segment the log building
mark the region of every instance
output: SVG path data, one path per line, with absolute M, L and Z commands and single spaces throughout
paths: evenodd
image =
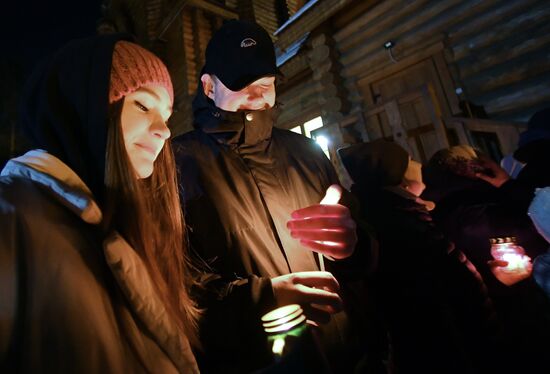
M 335 149 L 348 144 L 384 137 L 402 144 L 418 161 L 425 161 L 439 148 L 461 143 L 474 145 L 497 159 L 515 148 L 518 134 L 534 111 L 550 104 L 550 3 L 542 0 L 219 0 L 104 0 L 104 16 L 98 28 L 99 32 L 125 31 L 134 34 L 139 42 L 159 55 L 169 67 L 174 82 L 176 98 L 174 121 L 176 135 L 192 128 L 191 102 L 196 90 L 207 43 L 213 32 L 227 19 L 237 18 L 257 21 L 272 35 L 277 51 L 278 64 L 285 77 L 278 85 L 278 99 L 283 109 L 276 125 L 319 138 L 322 134 L 328 141 L 327 152 L 336 164 Z

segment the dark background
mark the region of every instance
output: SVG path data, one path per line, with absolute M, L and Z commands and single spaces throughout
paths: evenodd
M 11 157 L 19 154 L 25 147 L 24 140 L 17 133 L 17 118 L 17 108 L 20 93 L 26 81 L 36 64 L 63 45 L 73 39 L 94 35 L 101 15 L 102 0 L 59 0 L 43 1 L 7 0 L 2 3 L 0 14 L 0 124 L 0 168 Z

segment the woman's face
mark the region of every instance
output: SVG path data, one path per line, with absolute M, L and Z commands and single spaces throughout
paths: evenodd
M 166 139 L 170 138 L 170 131 L 167 125 L 167 121 L 172 112 L 170 97 L 167 91 L 163 86 L 143 86 L 133 93 L 126 95 L 123 105 L 121 117 L 121 126 L 126 150 L 131 163 L 139 179 L 148 178 L 152 174 L 154 167 L 154 162 L 162 149 Z

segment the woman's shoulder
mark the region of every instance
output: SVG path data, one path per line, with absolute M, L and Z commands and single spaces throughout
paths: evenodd
M 31 204 L 31 200 L 45 198 L 39 186 L 34 182 L 26 178 L 9 176 L 2 176 L 0 179 L 0 204 L 1 210 L 9 209 L 13 210 L 17 208 L 23 208 Z
M 2 176 L 0 179 L 0 219 L 4 221 L 10 217 L 26 224 L 23 226 L 28 230 L 47 230 L 48 227 L 57 223 L 61 223 L 67 229 L 73 226 L 81 226 L 75 223 L 81 219 L 66 206 L 53 196 L 56 195 L 42 185 L 28 178 L 13 176 Z

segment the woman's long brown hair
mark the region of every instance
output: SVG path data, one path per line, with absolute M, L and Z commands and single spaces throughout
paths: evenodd
M 104 219 L 105 229 L 115 229 L 123 235 L 145 262 L 155 286 L 167 309 L 168 313 L 176 323 L 181 332 L 185 334 L 193 345 L 198 346 L 197 329 L 198 310 L 188 294 L 192 284 L 191 267 L 188 255 L 188 246 L 184 231 L 185 224 L 179 200 L 176 167 L 170 141 L 167 140 L 154 165 L 154 170 L 151 176 L 145 179 L 138 179 L 126 151 L 120 121 L 124 99 L 110 105 L 105 177 L 107 196 Z

